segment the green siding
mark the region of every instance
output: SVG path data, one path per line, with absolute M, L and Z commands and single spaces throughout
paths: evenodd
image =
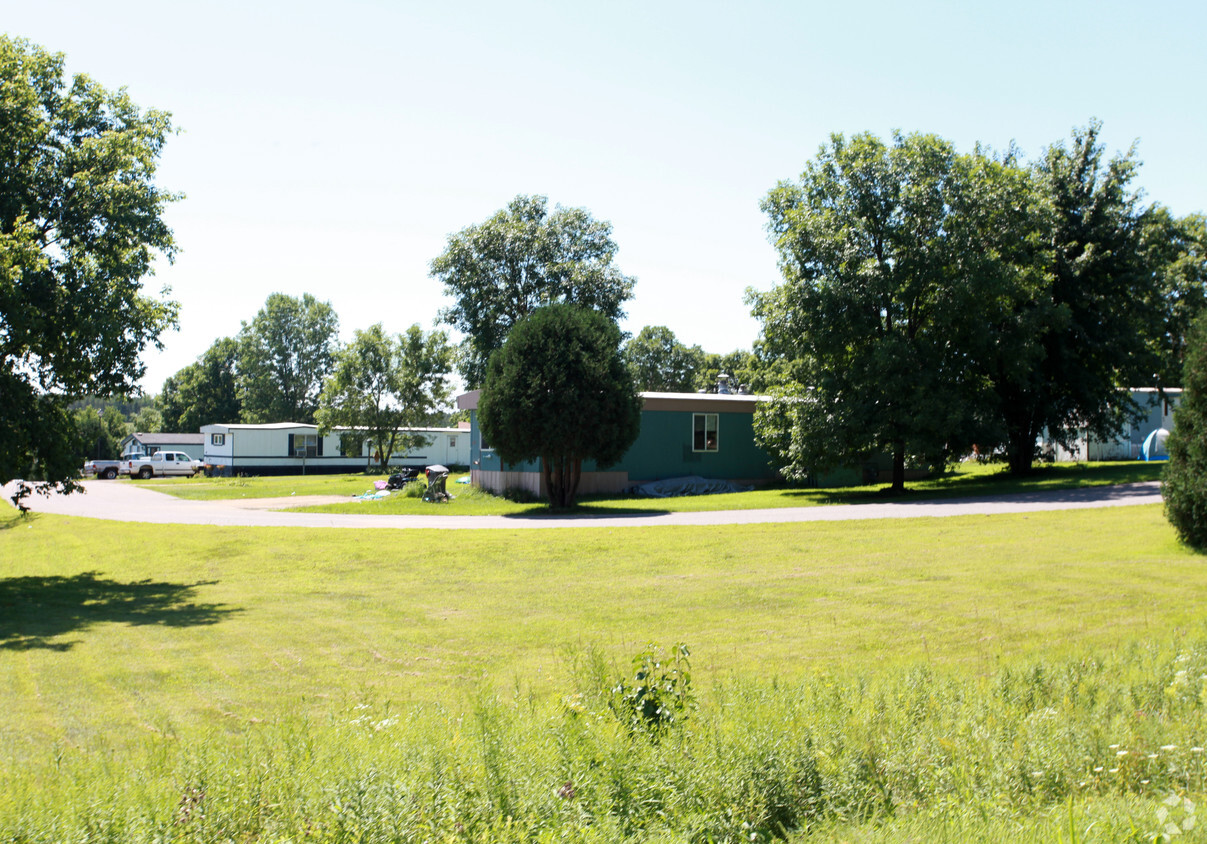
M 753 416 L 744 412 L 718 412 L 718 449 L 714 452 L 692 452 L 693 411 L 646 411 L 642 412 L 641 434 L 617 467 L 627 470 L 632 481 L 643 481 L 693 475 L 719 479 L 769 479 L 775 477 L 768 455 L 754 444 Z
M 631 481 L 647 481 L 693 475 L 716 479 L 743 480 L 772 479 L 777 476 L 767 454 L 754 444 L 753 415 L 746 412 L 718 412 L 718 450 L 714 452 L 692 452 L 693 411 L 642 411 L 640 434 L 635 443 L 616 465 L 608 467 L 604 471 L 627 471 Z M 490 451 L 482 452 L 479 448 L 479 438 L 476 410 L 472 415 L 471 458 L 481 470 L 494 471 L 502 469 L 501 461 Z M 507 470 L 539 471 L 539 465 L 534 462 L 515 466 L 508 465 Z M 593 461 L 585 461 L 583 471 L 597 471 Z

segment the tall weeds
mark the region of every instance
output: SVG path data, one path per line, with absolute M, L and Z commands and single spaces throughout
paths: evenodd
M 622 841 L 627 840 L 760 841 L 811 834 L 859 840 L 891 840 L 893 829 L 923 841 L 1031 830 L 1041 840 L 1063 840 L 1065 828 L 1092 829 L 1077 840 L 1151 840 L 1160 830 L 1154 814 L 1169 795 L 1201 795 L 1205 788 L 1207 640 L 1158 646 L 1139 643 L 1074 660 L 1030 662 L 978 677 L 921 667 L 859 678 L 816 674 L 800 684 L 736 678 L 697 695 L 693 714 L 650 733 L 632 729 L 632 713 L 609 704 L 621 672 L 605 670 L 596 655 L 577 655 L 565 696 L 552 700 L 483 696 L 461 708 L 419 707 L 399 711 L 377 700 L 335 708 L 324 724 L 291 719 L 199 740 L 156 738 L 138 758 L 115 758 L 60 749 L 34 770 L 5 769 L 0 777 L 0 841 Z

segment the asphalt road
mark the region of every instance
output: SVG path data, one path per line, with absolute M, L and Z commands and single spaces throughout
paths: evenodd
M 1125 506 L 1161 503 L 1160 481 L 972 498 L 885 502 L 775 509 L 578 516 L 525 515 L 491 516 L 388 515 L 279 512 L 264 506 L 298 506 L 347 500 L 333 497 L 226 501 L 192 501 L 180 499 L 134 484 L 109 481 L 84 481 L 85 494 L 44 496 L 33 495 L 26 499 L 31 511 L 128 522 L 238 526 L 309 527 L 370 529 L 541 529 L 558 528 L 728 525 L 894 518 L 945 517 Z M 4 487 L 4 500 L 10 499 L 13 484 Z

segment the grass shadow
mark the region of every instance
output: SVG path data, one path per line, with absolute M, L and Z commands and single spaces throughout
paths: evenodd
M 217 604 L 195 603 L 198 587 L 212 585 L 214 581 L 185 584 L 146 580 L 124 583 L 102 577 L 95 571 L 69 576 L 27 576 L 0 579 L 0 649 L 11 650 L 45 649 L 65 652 L 75 645 L 75 641 L 58 641 L 60 637 L 84 631 L 97 624 L 107 623 L 185 627 L 213 624 L 240 610 Z

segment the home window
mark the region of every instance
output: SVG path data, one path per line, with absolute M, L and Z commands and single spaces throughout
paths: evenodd
M 456 436 L 449 436 L 448 447 L 451 448 L 456 448 Z
M 211 436 L 211 445 L 218 446 L 223 446 L 225 442 L 225 434 L 217 433 L 212 433 Z
M 693 414 L 693 452 L 718 452 L 718 414 L 701 414 Z
M 290 434 L 289 439 L 289 456 L 311 458 L 321 456 L 321 444 L 316 434 Z

